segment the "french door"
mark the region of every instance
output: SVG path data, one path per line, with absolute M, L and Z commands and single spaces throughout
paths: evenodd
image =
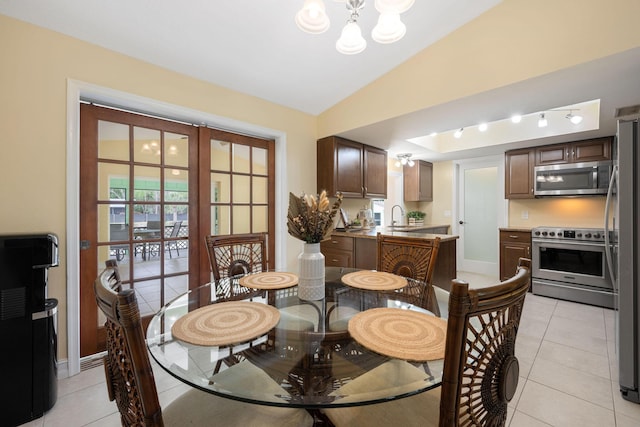
M 107 259 L 117 259 L 124 287 L 135 289 L 144 324 L 167 302 L 182 293 L 209 281 L 211 276 L 204 240 L 204 235 L 265 231 L 272 235 L 276 224 L 273 215 L 275 157 L 274 142 L 92 105 L 82 104 L 81 108 L 80 185 L 80 344 L 81 358 L 104 350 L 105 336 L 103 327 L 104 321 L 95 304 L 93 282 Z

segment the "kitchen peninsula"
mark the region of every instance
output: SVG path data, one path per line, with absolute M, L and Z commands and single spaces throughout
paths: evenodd
M 433 283 L 443 289 L 449 290 L 451 280 L 457 276 L 456 253 L 456 241 L 459 236 L 447 234 L 450 225 L 431 225 L 407 226 L 383 227 L 377 227 L 366 230 L 356 229 L 350 229 L 342 231 L 334 231 L 329 239 L 322 242 L 321 247 L 322 252 L 325 256 L 325 265 L 330 266 L 352 267 L 366 269 L 376 269 L 377 261 L 377 233 L 391 236 L 430 239 L 438 237 L 441 239 L 438 255 L 433 276 Z

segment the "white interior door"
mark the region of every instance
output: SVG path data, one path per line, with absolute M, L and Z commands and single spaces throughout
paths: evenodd
M 504 186 L 504 172 L 503 159 L 499 157 L 486 158 L 455 162 L 457 173 L 456 199 L 457 210 L 457 233 L 460 237 L 458 244 L 458 270 L 499 277 L 499 227 L 504 226 L 505 211 Z

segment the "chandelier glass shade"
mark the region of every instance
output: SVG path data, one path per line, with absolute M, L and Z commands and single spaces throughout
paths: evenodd
M 400 14 L 406 11 L 413 5 L 415 0 L 375 0 L 375 9 L 380 13 L 377 24 L 371 32 L 372 40 L 382 44 L 390 44 L 403 38 L 406 33 L 406 27 L 400 18 Z M 358 24 L 359 14 L 365 6 L 365 0 L 334 0 L 334 2 L 345 3 L 349 13 L 349 17 L 339 39 L 336 43 L 336 49 L 342 54 L 356 54 L 361 52 L 366 48 L 367 43 Z M 323 0 L 305 0 L 303 7 L 296 15 L 295 22 L 302 31 L 313 34 L 320 34 L 328 30 L 330 23 Z
M 313 34 L 320 34 L 329 29 L 330 21 L 326 13 L 325 6 L 322 0 L 305 0 L 304 4 L 301 10 L 296 14 L 295 21 L 297 25 L 302 31 Z

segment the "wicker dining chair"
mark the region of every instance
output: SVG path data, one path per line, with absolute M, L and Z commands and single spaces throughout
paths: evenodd
M 469 289 L 469 283 L 453 279 L 449 302 L 449 313 L 446 337 L 442 387 L 406 398 L 374 405 L 347 408 L 325 409 L 325 413 L 336 427 L 402 425 L 408 427 L 455 427 L 504 426 L 507 418 L 507 406 L 516 391 L 519 375 L 519 365 L 515 353 L 516 338 L 525 297 L 528 291 L 531 263 L 529 259 L 521 258 L 515 275 L 506 281 L 487 288 Z M 370 381 L 380 381 L 379 377 L 369 379 L 367 373 L 347 384 L 353 392 L 355 388 L 367 390 Z M 406 369 L 416 368 L 406 363 Z
M 218 299 L 226 299 L 230 300 L 241 299 L 261 294 L 263 292 L 241 286 L 235 281 L 221 279 L 252 273 L 267 271 L 268 267 L 267 260 L 267 233 L 254 233 L 252 234 L 218 235 L 205 236 L 205 240 L 212 272 L 216 285 L 216 295 Z
M 414 305 L 428 310 L 440 317 L 440 311 L 432 281 L 433 274 L 440 244 L 440 238 L 428 239 L 413 237 L 402 237 L 385 235 L 377 233 L 377 270 L 392 273 L 417 280 L 398 292 L 394 293 L 393 297 L 399 297 L 403 300 Z
M 290 408 L 279 408 L 255 405 L 224 398 L 199 390 L 193 389 L 183 394 L 165 408 L 160 407 L 153 373 L 146 345 L 135 291 L 131 289 L 115 291 L 120 288 L 118 270 L 114 263 L 109 263 L 93 284 L 97 305 L 106 317 L 107 345 L 107 354 L 104 359 L 105 372 L 109 399 L 116 402 L 123 426 L 161 426 L 165 425 L 188 426 L 216 425 L 225 426 L 288 426 L 292 427 L 313 425 L 313 419 L 306 410 Z M 255 387 L 271 388 L 282 393 L 287 393 L 274 381 L 265 377 L 264 373 L 247 363 L 241 367 L 243 375 L 247 376 L 247 369 L 256 369 Z

